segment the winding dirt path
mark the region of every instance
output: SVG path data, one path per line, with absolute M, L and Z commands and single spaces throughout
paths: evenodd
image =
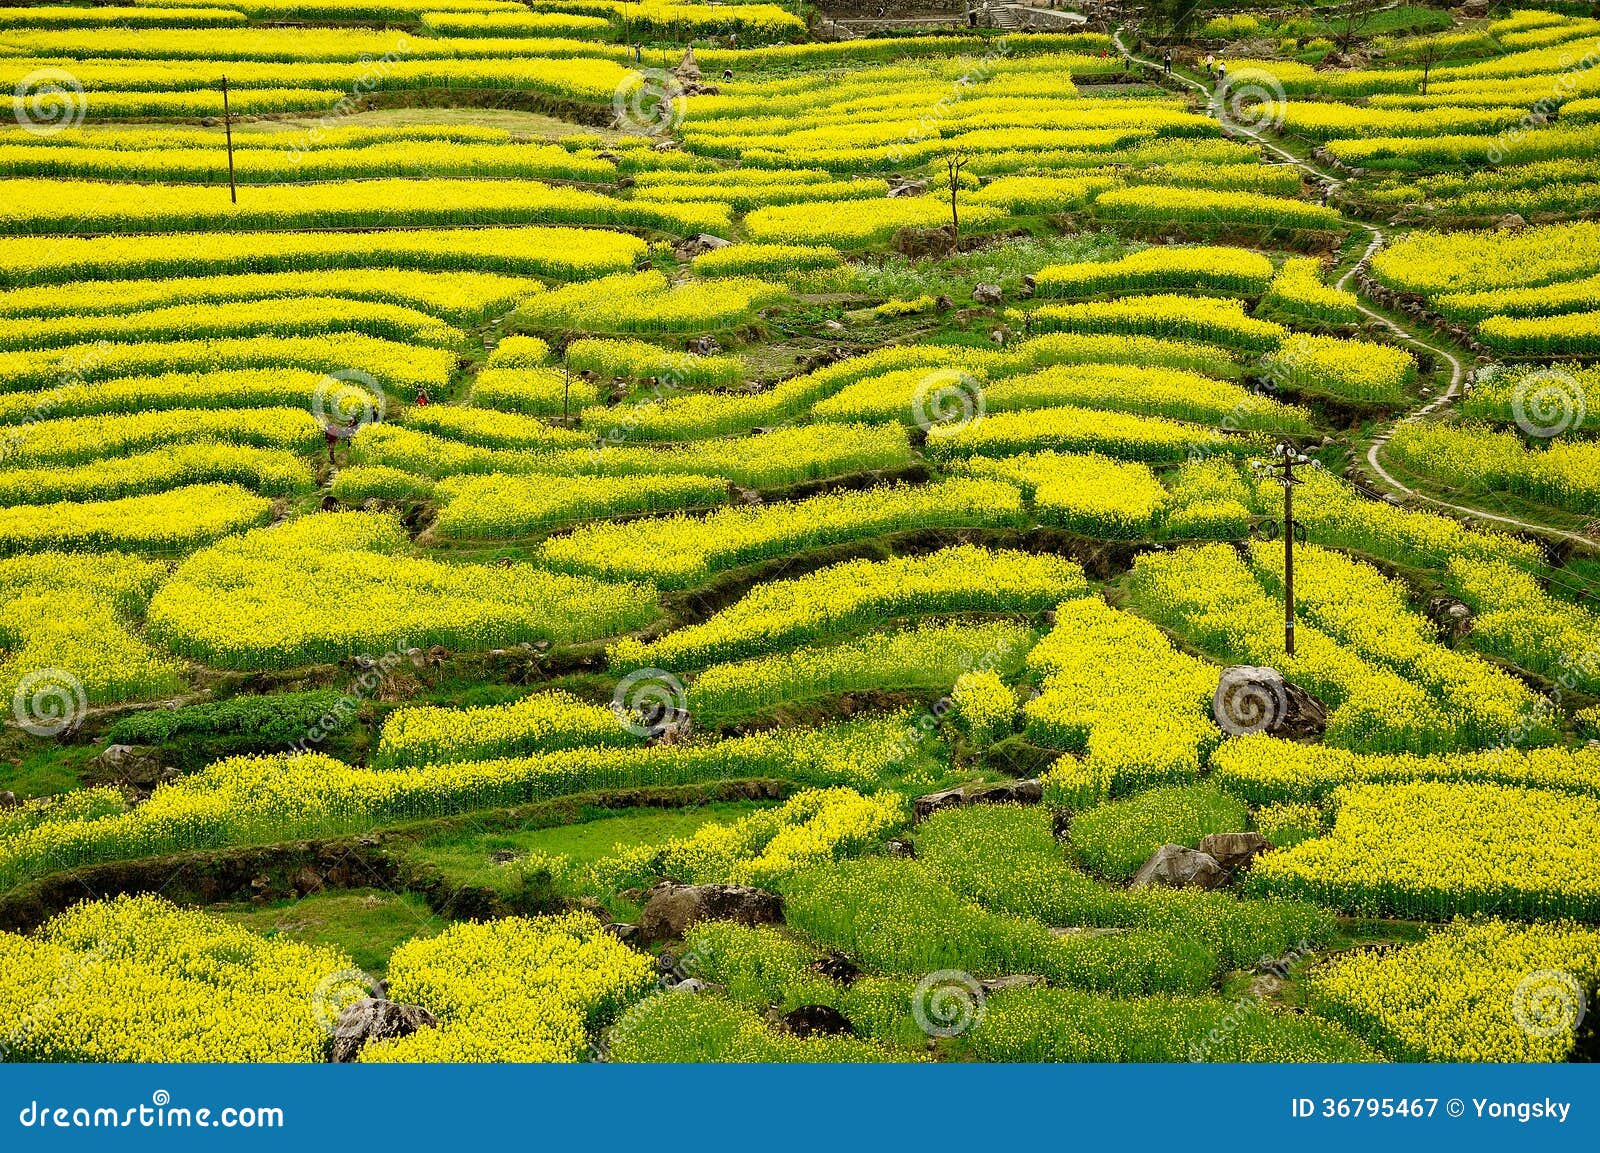
M 1379 454 L 1400 425 L 1424 417 L 1450 404 L 1461 395 L 1466 372 L 1459 358 L 1450 351 L 1421 338 L 1357 300 L 1357 309 L 1370 320 L 1381 324 L 1403 342 L 1435 355 L 1451 367 L 1448 388 L 1416 409 L 1407 412 L 1373 436 L 1365 455 L 1366 463 L 1383 483 L 1400 493 L 1453 512 L 1531 532 L 1551 535 L 1595 549 L 1597 542 L 1590 537 L 1554 527 L 1439 499 L 1405 485 L 1384 467 Z M 1331 187 L 1343 187 L 1347 182 L 1290 153 L 1250 127 L 1229 124 L 1230 131 L 1249 138 L 1262 149 L 1303 170 L 1315 180 Z M 1351 222 L 1371 233 L 1371 241 L 1361 257 L 1336 281 L 1336 287 L 1344 290 L 1357 272 L 1389 239 L 1384 229 L 1360 220 Z M 1215 89 L 1175 71 L 1169 75 L 1205 96 L 1207 115 L 1221 121 Z M 1112 42 L 1122 56 L 1160 71 L 1160 63 L 1134 54 L 1123 43 L 1121 26 L 1112 33 Z

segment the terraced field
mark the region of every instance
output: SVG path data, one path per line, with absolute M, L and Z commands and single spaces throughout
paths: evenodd
M 896 35 L 851 36 L 808 4 L 595 0 L 132 0 L 0 7 L 0 357 L 0 1057 L 40 1062 L 1580 1061 L 1599 1056 L 1589 1004 L 1600 983 L 1600 562 L 1600 22 L 1553 11 L 1211 9 L 1179 28 L 1091 23 L 1057 33 L 907 22 Z

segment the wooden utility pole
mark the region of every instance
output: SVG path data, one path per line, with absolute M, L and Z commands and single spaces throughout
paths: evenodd
M 230 190 L 230 202 L 236 205 L 237 201 L 233 151 L 231 140 L 231 118 L 227 83 L 225 75 L 221 80 L 221 86 L 224 109 L 224 124 L 227 149 Z
M 1285 592 L 1285 640 L 1286 656 L 1294 657 L 1295 652 L 1294 633 L 1295 623 L 1293 570 L 1293 549 L 1297 527 L 1294 521 L 1292 500 L 1293 488 L 1303 483 L 1293 472 L 1294 466 L 1312 463 L 1310 458 L 1301 453 L 1292 443 L 1285 441 L 1275 447 L 1274 460 L 1265 467 L 1284 488 L 1284 506 L 1283 535 L 1285 546 L 1284 588 Z

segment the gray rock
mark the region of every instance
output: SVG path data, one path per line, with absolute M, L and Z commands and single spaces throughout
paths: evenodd
M 1003 300 L 1003 293 L 1001 288 L 997 285 L 981 283 L 974 288 L 973 299 L 978 303 L 988 305 L 999 305 Z
M 423 1028 L 436 1027 L 439 1021 L 431 1012 L 419 1006 L 398 1003 L 375 998 L 364 998 L 345 1008 L 335 1027 L 330 1061 L 337 1063 L 355 1062 L 364 1045 L 370 1041 L 393 1039 L 408 1036 Z
M 1326 728 L 1326 710 L 1321 701 L 1302 687 L 1286 680 L 1275 668 L 1254 666 L 1231 666 L 1222 672 L 1213 701 L 1212 715 L 1219 727 L 1233 736 L 1260 733 L 1291 740 L 1310 741 L 1319 740 Z
M 1158 849 L 1141 867 L 1130 882 L 1130 889 L 1142 889 L 1157 885 L 1175 888 L 1189 888 L 1212 889 L 1227 884 L 1228 875 L 1218 862 L 1208 854 L 1179 845 L 1167 844 Z
M 921 821 L 941 809 L 983 803 L 1037 804 L 1043 800 L 1042 782 L 1037 779 L 1025 779 L 995 784 L 977 784 L 961 786 L 922 796 L 913 803 L 914 820 Z
M 1527 222 L 1520 214 L 1510 213 L 1500 217 L 1496 224 L 1496 230 L 1502 232 L 1519 232 L 1527 228 Z
M 686 885 L 666 880 L 652 888 L 637 925 L 643 939 L 653 941 L 682 937 L 690 926 L 705 920 L 731 920 L 747 925 L 782 923 L 783 907 L 781 896 L 753 887 L 726 884 Z
M 1427 603 L 1426 614 L 1443 635 L 1453 640 L 1469 635 L 1474 629 L 1474 615 L 1470 606 L 1454 597 L 1443 595 L 1434 597 Z
M 1211 857 L 1226 870 L 1234 872 L 1249 865 L 1257 855 L 1269 850 L 1274 846 L 1258 832 L 1211 833 L 1200 840 L 1198 850 Z

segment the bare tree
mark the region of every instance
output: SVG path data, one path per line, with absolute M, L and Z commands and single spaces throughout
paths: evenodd
M 1387 0 L 1346 0 L 1343 7 L 1323 19 L 1330 35 L 1334 38 L 1341 53 L 1348 53 L 1353 42 L 1363 34 L 1379 14 L 1387 8 Z
M 959 245 L 959 220 L 957 204 L 957 196 L 960 174 L 969 162 L 970 156 L 964 152 L 952 152 L 946 154 L 945 159 L 949 184 L 950 209 L 952 220 L 953 238 L 952 247 Z
M 1416 55 L 1417 62 L 1421 65 L 1422 71 L 1420 94 L 1425 97 L 1428 92 L 1428 87 L 1431 71 L 1442 55 L 1442 50 L 1437 40 L 1430 38 L 1419 43 Z

